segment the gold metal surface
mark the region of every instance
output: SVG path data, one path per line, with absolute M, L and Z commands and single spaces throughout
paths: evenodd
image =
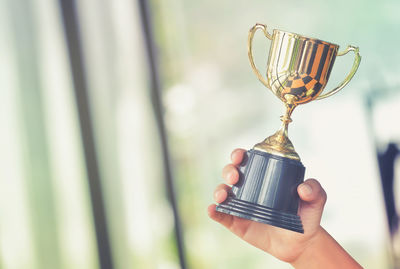
M 339 91 L 347 85 L 353 77 L 358 69 L 361 59 L 361 57 L 359 53 L 359 49 L 360 48 L 349 45 L 346 49 L 346 50 L 342 52 L 338 52 L 337 56 L 341 56 L 346 55 L 349 51 L 354 51 L 355 55 L 355 59 L 352 68 L 350 72 L 342 83 L 338 86 L 332 90 L 324 94 L 320 95 L 315 99 L 318 100 L 331 96 Z
M 256 144 L 254 148 L 262 151 L 296 160 L 300 160 L 299 156 L 295 151 L 293 145 L 288 137 L 288 124 L 292 121 L 290 117 L 294 109 L 298 105 L 303 104 L 328 97 L 336 93 L 345 87 L 349 82 L 357 71 L 361 58 L 358 47 L 348 46 L 345 51 L 337 53 L 339 46 L 335 44 L 313 38 L 304 37 L 300 35 L 279 30 L 274 29 L 272 35 L 268 33 L 266 25 L 261 24 L 257 24 L 250 29 L 248 40 L 248 54 L 251 66 L 258 79 L 280 99 L 284 102 L 286 109 L 285 115 L 281 117 L 282 123 L 282 127 L 273 135 L 265 139 L 263 142 Z M 346 54 L 351 51 L 355 52 L 355 57 L 352 69 L 343 81 L 335 88 L 324 94 L 321 94 L 327 84 L 336 56 L 341 56 Z M 266 74 L 266 79 L 261 75 L 254 62 L 252 50 L 252 41 L 257 30 L 262 30 L 264 34 L 271 42 Z

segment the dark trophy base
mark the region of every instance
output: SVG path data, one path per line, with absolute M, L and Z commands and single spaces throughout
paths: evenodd
M 304 233 L 300 217 L 297 214 L 299 199 L 297 192 L 297 186 L 303 182 L 304 176 L 305 168 L 300 161 L 293 160 L 252 149 L 247 152 L 239 169 L 239 179 L 238 183 L 234 185 L 226 200 L 217 206 L 217 211 L 243 218 L 275 226 L 300 233 Z

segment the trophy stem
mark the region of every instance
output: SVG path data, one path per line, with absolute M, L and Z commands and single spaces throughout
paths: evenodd
M 286 113 L 281 117 L 282 125 L 280 129 L 273 135 L 267 138 L 262 142 L 255 145 L 254 149 L 266 152 L 268 153 L 295 160 L 300 160 L 299 156 L 295 150 L 293 145 L 288 136 L 288 126 L 291 121 L 292 123 L 291 115 L 296 106 L 294 103 L 296 97 L 292 95 L 288 94 L 285 96 L 286 102 L 285 101 L 286 109 Z
M 295 107 L 295 105 L 286 104 L 286 111 L 285 115 L 281 116 L 282 125 L 280 129 L 276 134 L 277 134 L 277 140 L 282 143 L 284 143 L 288 138 L 288 126 L 292 121 L 291 117 L 290 117 Z

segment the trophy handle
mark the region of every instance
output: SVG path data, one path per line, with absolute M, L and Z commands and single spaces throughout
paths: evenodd
M 349 51 L 354 51 L 355 55 L 354 63 L 350 72 L 344 80 L 337 87 L 330 91 L 325 94 L 320 95 L 315 99 L 318 100 L 331 96 L 336 93 L 338 92 L 348 84 L 353 77 L 357 70 L 359 66 L 361 59 L 361 57 L 359 53 L 359 49 L 360 48 L 349 45 L 344 51 L 340 52 L 338 52 L 337 56 L 341 56 L 346 55 Z
M 263 30 L 263 31 L 265 35 L 268 39 L 272 40 L 272 36 L 268 33 L 266 25 L 257 23 L 257 24 L 250 29 L 248 37 L 248 44 L 247 42 L 248 48 L 248 55 L 251 66 L 257 77 L 267 88 L 269 88 L 268 83 L 261 74 L 255 65 L 253 57 L 252 48 L 252 43 L 255 32 L 259 29 Z

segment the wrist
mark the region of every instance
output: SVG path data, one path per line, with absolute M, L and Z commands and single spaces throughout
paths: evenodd
M 313 237 L 311 238 L 306 246 L 299 256 L 291 264 L 294 268 L 299 269 L 305 268 L 310 269 L 317 268 L 332 269 L 336 268 L 347 269 L 356 269 L 363 268 L 328 234 L 320 225 L 320 227 Z
M 307 241 L 299 255 L 292 261 L 289 263 L 295 268 L 306 268 L 300 265 L 307 264 L 308 259 L 312 258 L 313 253 L 318 246 L 319 242 L 321 242 L 324 235 L 325 230 L 319 225 L 315 232 L 313 234 Z

